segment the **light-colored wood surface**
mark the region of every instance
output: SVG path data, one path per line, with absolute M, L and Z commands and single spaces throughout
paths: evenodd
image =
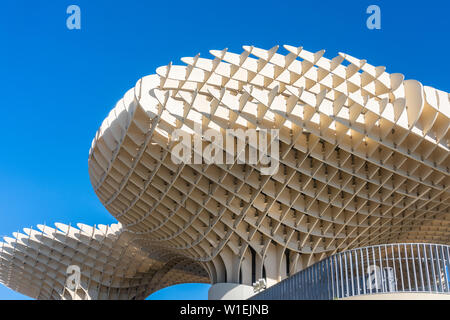
M 39 225 L 37 230 L 29 228 L 24 229 L 24 233 L 14 233 L 14 238 L 5 238 L 5 242 L 0 244 L 0 281 L 12 289 L 30 297 L 43 300 L 56 299 L 143 299 L 152 293 L 164 287 L 187 282 L 210 282 L 207 273 L 194 261 L 157 247 L 143 247 L 139 239 L 123 231 L 121 224 L 114 224 L 109 226 L 101 225 L 93 227 L 78 223 L 78 228 L 58 223 L 55 228 Z M 69 290 L 66 284 L 68 278 L 67 267 L 72 265 L 79 266 L 81 274 L 78 290 Z
M 214 59 L 204 59 L 199 56 L 183 58 L 184 65 L 170 65 L 157 68 L 157 74 L 142 78 L 117 104 L 102 124 L 93 141 L 89 156 L 89 174 L 94 189 L 100 200 L 128 233 L 141 240 L 133 242 L 140 251 L 157 246 L 174 254 L 186 257 L 204 269 L 212 283 L 231 282 L 251 285 L 253 267 L 258 280 L 265 274 L 269 286 L 298 271 L 336 252 L 369 245 L 402 242 L 450 243 L 449 186 L 449 125 L 450 105 L 448 93 L 426 86 L 415 80 L 405 80 L 403 74 L 389 74 L 384 69 L 343 53 L 330 60 L 324 57 L 324 50 L 313 53 L 300 47 L 284 46 L 287 55 L 278 54 L 278 46 L 268 50 L 245 45 L 241 55 L 222 50 L 210 51 Z M 261 164 L 174 164 L 170 157 L 174 143 L 170 138 L 176 128 L 192 132 L 196 123 L 204 129 L 214 129 L 225 135 L 225 129 L 279 129 L 280 140 L 279 171 L 271 176 L 261 175 Z

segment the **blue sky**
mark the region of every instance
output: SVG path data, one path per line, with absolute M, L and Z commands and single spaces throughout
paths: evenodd
M 348 1 L 261 1 L 164 1 L 42 0 L 38 1 L 2 0 L 0 6 L 0 102 L 1 114 L 0 137 L 0 236 L 9 235 L 15 231 L 42 223 L 62 222 L 66 223 L 107 224 L 115 222 L 114 218 L 105 210 L 92 190 L 88 176 L 87 163 L 89 147 L 97 129 L 117 100 L 143 76 L 154 73 L 156 68 L 172 61 L 181 64 L 180 58 L 197 54 L 207 57 L 210 49 L 228 48 L 234 52 L 242 52 L 241 45 L 253 45 L 268 49 L 278 44 L 301 46 L 310 51 L 326 50 L 325 56 L 332 59 L 339 52 L 345 52 L 376 65 L 385 65 L 390 73 L 403 73 L 407 79 L 415 79 L 442 90 L 450 91 L 449 35 L 450 29 L 450 5 L 448 1 L 391 1 L 360 0 Z M 207 299 L 208 285 L 181 285 L 162 290 L 151 297 L 157 299 Z M 67 30 L 66 25 L 66 8 L 74 3 L 81 8 L 82 30 Z M 381 7 L 381 30 L 369 30 L 366 26 L 366 9 L 371 3 Z M 0 299 L 21 299 L 26 298 L 0 285 Z

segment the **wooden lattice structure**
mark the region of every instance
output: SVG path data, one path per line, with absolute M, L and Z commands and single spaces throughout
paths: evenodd
M 324 50 L 312 54 L 301 47 L 284 46 L 288 55 L 277 54 L 278 46 L 268 50 L 245 45 L 241 54 L 230 53 L 226 50 L 212 51 L 213 59 L 196 57 L 183 58 L 184 66 L 170 65 L 157 68 L 157 74 L 142 78 L 117 104 L 102 124 L 92 144 L 89 156 L 89 173 L 94 190 L 106 208 L 121 224 L 121 231 L 131 238 L 137 250 L 151 251 L 155 248 L 161 248 L 177 259 L 184 259 L 197 267 L 180 282 L 207 278 L 211 283 L 228 282 L 249 284 L 262 277 L 266 277 L 269 286 L 337 252 L 370 245 L 405 242 L 450 243 L 449 186 L 449 127 L 450 105 L 448 93 L 426 86 L 415 80 L 405 80 L 403 74 L 389 74 L 384 69 L 342 53 L 330 60 L 323 56 Z M 175 142 L 171 137 L 177 129 L 194 135 L 196 126 L 214 130 L 225 138 L 228 129 L 279 129 L 278 171 L 272 175 L 261 174 L 262 164 L 227 163 L 175 164 L 171 157 Z M 214 142 L 203 139 L 202 147 Z

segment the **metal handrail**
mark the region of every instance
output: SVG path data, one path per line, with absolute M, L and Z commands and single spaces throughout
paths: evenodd
M 438 244 L 420 243 L 400 243 L 396 244 L 377 245 L 353 249 L 335 254 L 297 273 L 251 298 L 257 300 L 265 299 L 324 300 L 339 299 L 353 296 L 386 293 L 437 293 L 450 294 L 450 246 Z

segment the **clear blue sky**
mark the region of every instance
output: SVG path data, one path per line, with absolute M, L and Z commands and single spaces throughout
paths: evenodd
M 241 45 L 253 45 L 268 49 L 275 45 L 287 44 L 301 46 L 310 51 L 326 49 L 325 57 L 332 58 L 339 52 L 345 52 L 376 65 L 385 65 L 390 73 L 404 73 L 407 79 L 414 79 L 443 90 L 450 91 L 449 35 L 450 5 L 446 0 L 410 1 L 343 0 L 293 1 L 166 1 L 42 0 L 36 1 L 2 0 L 0 6 L 0 105 L 1 109 L 0 142 L 0 237 L 36 224 L 59 222 L 67 223 L 106 224 L 116 221 L 103 207 L 93 192 L 88 176 L 87 163 L 89 147 L 97 129 L 117 100 L 143 76 L 154 73 L 155 69 L 172 61 L 181 64 L 180 58 L 197 54 L 207 57 L 209 49 L 222 49 L 226 47 L 235 52 L 242 52 Z M 174 299 L 178 298 L 207 299 L 207 285 L 180 285 L 155 293 L 152 298 Z M 66 27 L 66 9 L 71 3 L 81 7 L 82 29 L 69 31 Z M 366 7 L 375 3 L 381 7 L 381 30 L 369 30 L 366 26 Z M 25 298 L 0 285 L 0 299 L 20 299 Z

